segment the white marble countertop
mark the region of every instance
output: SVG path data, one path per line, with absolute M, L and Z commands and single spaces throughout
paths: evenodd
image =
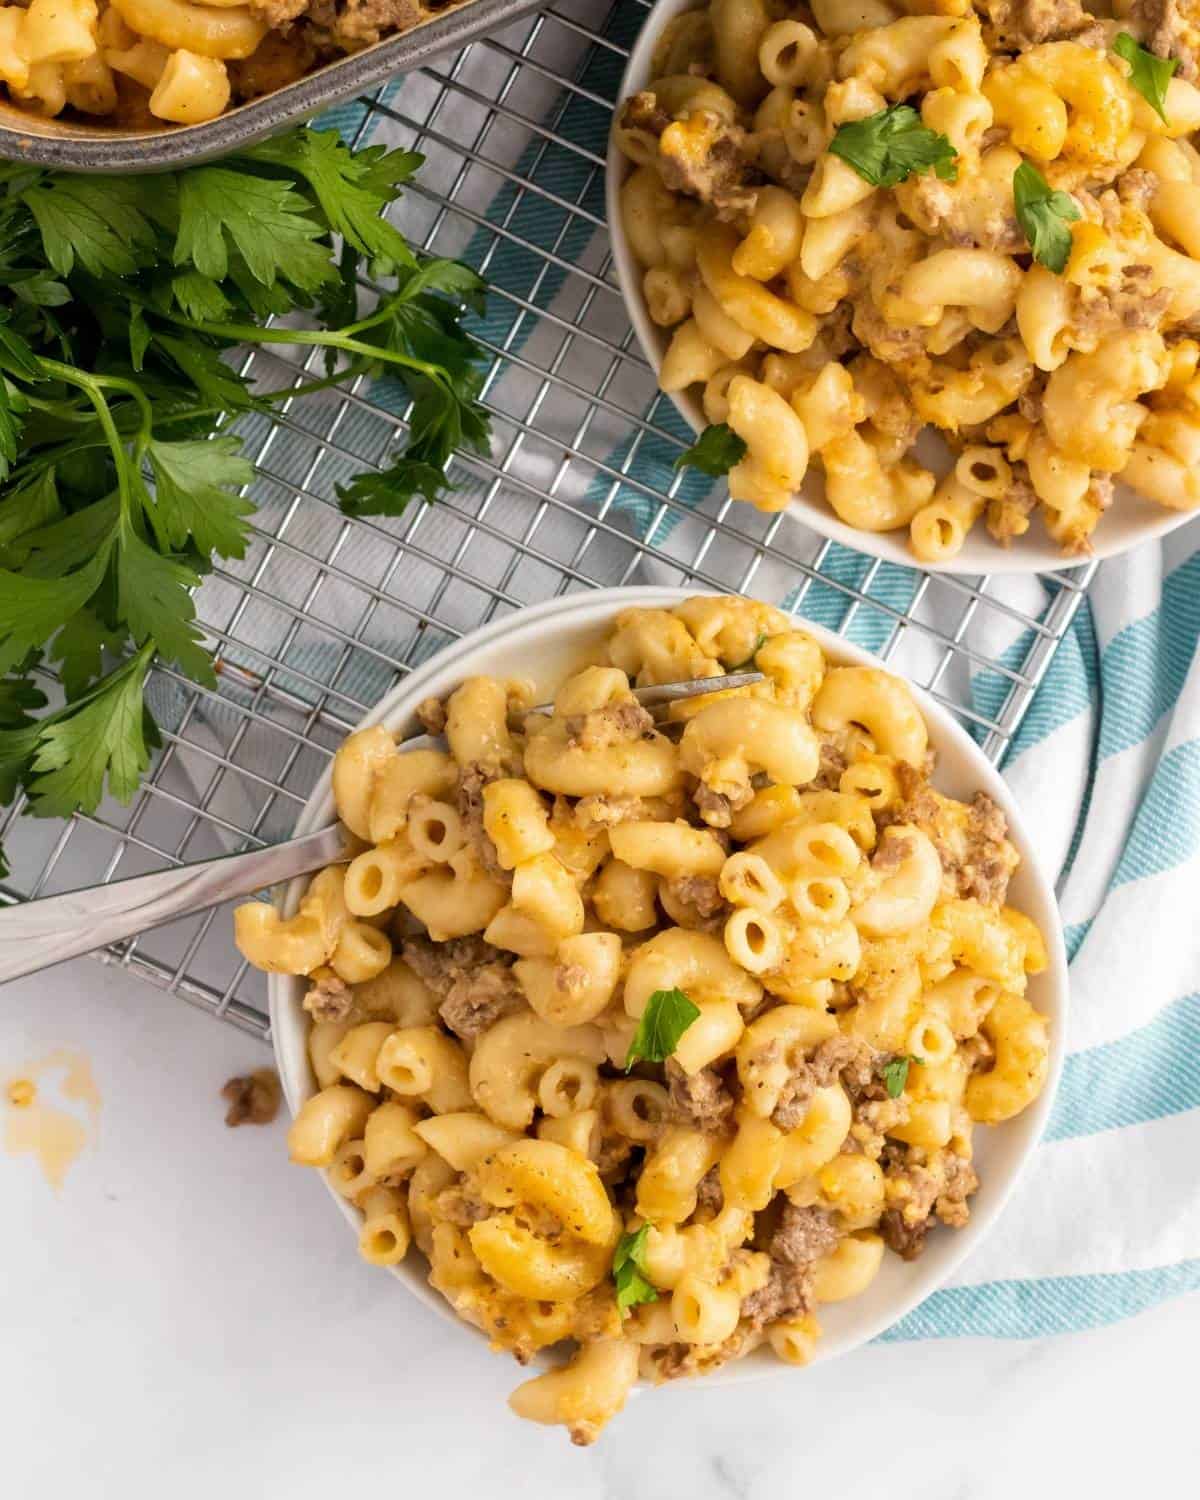
M 978 1340 L 871 1347 L 832 1364 L 731 1390 L 676 1388 L 636 1398 L 594 1449 L 573 1450 L 561 1432 L 519 1424 L 503 1403 L 519 1372 L 415 1305 L 392 1279 L 363 1265 L 317 1181 L 284 1161 L 283 1127 L 226 1129 L 221 1083 L 268 1060 L 260 1044 L 115 971 L 85 960 L 7 988 L 0 998 L 0 1081 L 61 1045 L 87 1053 L 103 1100 L 99 1131 L 55 1194 L 30 1156 L 1 1154 L 0 1387 L 3 1493 L 35 1500 L 240 1495 L 298 1500 L 375 1492 L 527 1500 L 531 1494 L 627 1500 L 755 1500 L 817 1492 L 848 1500 L 867 1495 L 936 1500 L 989 1500 L 1193 1491 L 1200 1468 L 1200 1425 L 1195 1418 L 1194 1350 L 1200 1335 L 1200 1295 L 1177 1301 L 1124 1324 L 1067 1339 L 1012 1344 Z

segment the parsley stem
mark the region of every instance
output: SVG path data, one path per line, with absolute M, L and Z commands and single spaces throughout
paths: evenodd
M 117 377 L 103 377 L 91 375 L 43 357 L 41 362 L 51 375 L 83 390 L 95 409 L 98 420 L 114 459 L 123 513 L 127 514 L 132 499 L 129 482 L 130 465 L 124 441 L 114 422 L 111 409 L 101 387 L 116 381 L 122 386 L 132 390 L 129 382 L 119 381 Z M 148 420 L 150 405 L 142 395 L 140 402 L 144 417 Z
M 354 323 L 345 325 L 338 331 L 341 335 L 353 337 L 374 327 L 387 320 L 391 315 L 394 302 L 402 299 L 403 293 L 398 297 L 382 300 L 373 313 Z
M 329 376 L 307 382 L 291 387 L 285 387 L 272 391 L 256 393 L 257 399 L 265 401 L 281 401 L 294 397 L 300 397 L 343 385 L 348 377 L 358 372 L 364 366 L 356 359 L 350 366 Z M 212 411 L 223 411 L 225 408 L 215 409 Z
M 137 383 L 119 376 L 86 373 L 76 368 L 42 356 L 39 360 L 51 377 L 74 385 L 90 393 L 90 388 L 118 390 L 130 396 L 139 405 L 144 423 L 148 428 L 153 422 L 153 413 L 150 401 Z
M 367 343 L 362 343 L 340 331 L 328 332 L 274 328 L 261 328 L 252 324 L 194 321 L 155 309 L 156 315 L 194 332 L 239 343 L 260 344 L 281 344 L 332 348 L 371 362 L 382 362 L 410 369 L 436 384 L 446 386 L 446 376 L 441 367 L 391 349 Z M 377 321 L 382 321 L 387 314 L 380 314 Z M 351 325 L 361 331 L 363 324 Z M 367 323 L 376 321 L 374 316 Z
M 36 397 L 26 390 L 25 395 L 30 406 L 35 409 L 57 417 L 59 420 L 70 423 L 80 423 L 93 421 L 93 416 L 89 411 L 66 401 L 59 401 Z
M 96 432 L 94 428 L 58 443 L 49 453 L 26 459 L 20 466 L 20 482 L 28 482 L 70 455 L 111 446 L 105 431 Z M 341 385 L 350 371 L 342 370 L 331 376 L 272 391 L 257 393 L 256 399 L 266 402 L 279 402 L 291 397 L 301 397 Z M 156 415 L 153 427 L 160 432 L 180 422 L 190 422 L 201 419 L 220 419 L 231 415 L 224 405 L 191 406 L 184 410 Z M 30 405 L 66 421 L 82 424 L 97 424 L 95 411 L 34 396 L 26 392 Z M 113 421 L 118 423 L 121 416 L 128 408 L 120 406 Z
M 42 356 L 40 362 L 49 375 L 84 391 L 92 403 L 112 452 L 117 469 L 120 492 L 126 503 L 130 499 L 128 482 L 129 460 L 125 450 L 125 441 L 118 431 L 108 402 L 102 393 L 107 389 L 119 391 L 131 397 L 141 412 L 141 423 L 134 437 L 134 461 L 139 464 L 151 435 L 153 424 L 153 411 L 150 401 L 135 382 L 117 376 L 86 373 L 73 367 Z

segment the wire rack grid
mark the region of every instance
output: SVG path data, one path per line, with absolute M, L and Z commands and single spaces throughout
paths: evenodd
M 404 432 L 404 398 L 385 381 L 301 397 L 238 425 L 256 467 L 254 537 L 245 559 L 216 567 L 199 590 L 196 607 L 220 667 L 216 690 L 197 687 L 169 667 L 156 668 L 149 695 L 165 741 L 152 772 L 128 809 L 111 802 L 66 824 L 32 820 L 17 803 L 0 824 L 13 874 L 0 896 L 22 900 L 284 838 L 341 736 L 395 681 L 451 639 L 526 604 L 583 588 L 646 581 L 752 592 L 868 646 L 953 708 L 997 763 L 1009 746 L 1089 584 L 1091 569 L 1073 570 L 1015 591 L 996 580 L 936 577 L 872 560 L 822 540 L 787 516 L 763 516 L 671 467 L 687 435 L 634 344 L 612 273 L 603 212 L 604 147 L 611 107 L 646 0 L 619 0 L 601 17 L 593 0 L 557 0 L 553 6 L 340 112 L 334 121 L 355 144 L 374 138 L 421 149 L 427 161 L 395 216 L 412 243 L 471 260 L 492 285 L 489 312 L 475 330 L 491 359 L 484 396 L 495 426 L 491 458 L 455 463 L 456 493 L 435 507 L 415 505 L 397 521 L 348 520 L 337 510 L 335 484 L 385 457 Z M 137 976 L 265 1039 L 265 984 L 234 953 L 228 911 L 219 909 L 142 936 L 103 955 Z M 263 349 L 245 357 L 244 371 L 276 387 L 314 371 Z

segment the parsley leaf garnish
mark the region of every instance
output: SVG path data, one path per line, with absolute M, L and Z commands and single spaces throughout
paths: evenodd
M 678 988 L 667 990 L 656 990 L 649 998 L 626 1056 L 625 1071 L 629 1071 L 637 1061 L 663 1062 L 674 1052 L 681 1037 L 701 1013 L 699 1008 Z
M 406 442 L 381 471 L 351 479 L 342 492 L 348 513 L 396 512 L 416 496 L 434 502 L 453 484 L 446 471 L 454 453 L 490 451 L 490 423 L 482 403 L 483 353 L 462 325 L 468 309 L 483 312 L 485 285 L 470 267 L 414 252 L 387 213 L 422 158 L 379 146 L 353 152 L 336 134 L 300 128 L 215 164 L 144 176 L 87 178 L 23 164 L 0 164 L 0 788 L 0 807 L 25 786 L 35 813 L 61 815 L 132 795 L 158 737 L 144 704 L 144 686 L 155 661 L 170 661 L 199 682 L 216 680 L 192 594 L 215 557 L 241 559 L 253 535 L 246 489 L 255 474 L 228 419 L 269 412 L 279 400 L 363 377 L 398 384 L 406 401 Z M 256 360 L 253 388 L 230 351 L 270 345 L 300 355 L 289 362 Z M 51 710 L 29 673 L 56 668 L 67 700 Z M 326 360 L 325 377 L 306 380 L 304 359 L 314 350 Z M 264 389 L 263 369 L 291 371 L 277 390 Z
M 880 1071 L 888 1096 L 893 1099 L 898 1098 L 902 1093 L 906 1085 L 911 1062 L 916 1060 L 907 1055 L 900 1055 L 891 1059 L 883 1065 Z
M 191 542 L 199 551 L 236 559 L 244 556 L 248 533 L 246 519 L 254 510 L 251 504 L 234 492 L 253 478 L 253 466 L 239 454 L 236 439 L 220 438 L 207 441 L 149 442 L 146 453 L 156 482 L 153 500 L 146 512 L 161 547 L 178 552 Z
M 64 620 L 68 619 L 89 600 L 96 591 L 106 570 L 113 540 L 111 534 L 104 547 L 94 554 L 90 563 L 62 577 L 31 576 L 0 569 L 0 672 L 9 671 L 23 661 L 29 652 L 40 647 Z
M 229 273 L 231 251 L 240 255 L 253 279 L 271 289 L 279 276 L 309 293 L 335 272 L 327 252 L 314 243 L 322 234 L 322 226 L 309 215 L 309 201 L 285 181 L 260 178 L 224 166 L 198 168 L 180 176 L 179 225 L 173 256 L 176 265 L 193 265 L 202 274 L 220 283 Z
M 894 187 L 915 173 L 921 174 L 932 170 L 941 180 L 954 181 L 957 176 L 957 152 L 948 137 L 925 126 L 917 110 L 906 104 L 895 104 L 863 119 L 845 123 L 837 128 L 827 150 L 849 164 L 859 176 L 875 187 Z
M 106 778 L 111 795 L 128 802 L 149 762 L 150 750 L 158 745 L 157 730 L 144 708 L 144 684 L 153 647 L 149 645 L 102 681 L 86 697 L 38 723 L 35 742 L 28 756 L 27 786 L 35 816 L 66 816 L 77 807 L 95 808 L 103 793 Z M 2 781 L 5 750 L 4 734 L 0 731 L 0 777 Z
M 380 212 L 381 203 L 396 198 L 400 185 L 408 181 L 425 159 L 418 153 L 375 146 L 353 153 L 345 149 L 337 133 L 307 131 L 290 134 L 259 144 L 247 152 L 250 159 L 287 168 L 300 175 L 312 191 L 331 230 L 342 237 L 350 248 L 378 263 L 416 268 L 416 259 L 402 234 Z
M 748 446 L 725 422 L 707 426 L 696 442 L 674 460 L 675 469 L 691 467 L 713 477 L 723 476 L 745 456 Z
M 1045 179 L 1030 163 L 1022 162 L 1014 172 L 1013 183 L 1014 201 L 1017 220 L 1030 245 L 1035 259 L 1056 274 L 1063 272 L 1070 254 L 1072 239 L 1069 223 L 1081 219 L 1081 211 L 1070 196 L 1063 191 L 1051 190 Z
M 90 178 L 56 173 L 46 174 L 38 185 L 27 188 L 21 197 L 37 223 L 48 263 L 62 277 L 70 276 L 77 263 L 95 278 L 130 276 L 135 272 L 154 243 L 154 230 L 143 208 L 143 192 L 133 180 Z
M 616 1291 L 616 1303 L 622 1318 L 634 1306 L 658 1301 L 659 1292 L 645 1274 L 643 1262 L 650 1224 L 644 1224 L 635 1232 L 624 1232 L 615 1248 L 612 1270 Z
M 47 701 L 44 695 L 26 674 L 22 674 L 5 680 L 0 680 L 0 729 L 26 727 L 30 722 L 29 711 L 44 707 Z
M 123 627 L 110 629 L 93 611 L 85 607 L 76 613 L 55 637 L 48 650 L 47 655 L 58 662 L 59 677 L 67 697 L 72 700 L 83 696 L 92 682 L 101 675 L 104 653 L 118 654 L 125 644 L 126 632 Z
M 1164 122 L 1168 122 L 1165 107 L 1167 87 L 1171 78 L 1180 66 L 1179 59 L 1161 58 L 1139 45 L 1133 36 L 1121 31 L 1112 42 L 1112 51 L 1130 64 L 1129 84 L 1143 96 Z

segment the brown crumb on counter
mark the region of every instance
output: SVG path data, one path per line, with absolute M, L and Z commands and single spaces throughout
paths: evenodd
M 278 1075 L 273 1068 L 261 1068 L 246 1076 L 236 1076 L 228 1080 L 221 1090 L 221 1096 L 230 1102 L 225 1117 L 226 1126 L 233 1127 L 248 1124 L 263 1125 L 271 1123 L 276 1117 L 281 1100 L 281 1087 Z

